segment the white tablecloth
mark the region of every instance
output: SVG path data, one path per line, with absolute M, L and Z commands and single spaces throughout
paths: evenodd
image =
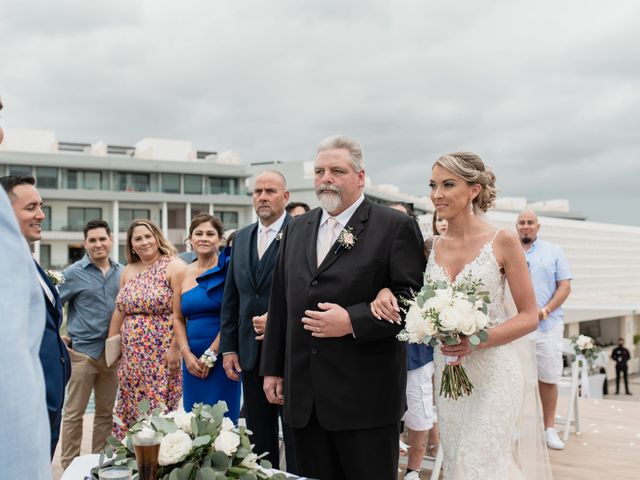
M 69 466 L 64 472 L 60 480 L 84 480 L 86 476 L 90 476 L 90 472 L 92 468 L 98 465 L 99 461 L 99 454 L 87 454 L 75 458 Z M 303 477 L 293 477 L 301 480 L 305 480 Z

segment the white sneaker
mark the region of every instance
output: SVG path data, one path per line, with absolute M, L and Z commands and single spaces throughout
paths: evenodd
M 561 450 L 565 448 L 565 444 L 559 437 L 557 431 L 553 428 L 549 428 L 545 430 L 546 443 L 549 448 L 557 450 Z
M 404 480 L 420 480 L 419 472 L 417 471 L 413 471 L 404 476 Z

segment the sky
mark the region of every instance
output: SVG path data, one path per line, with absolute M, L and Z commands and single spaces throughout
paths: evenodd
M 640 37 L 640 3 L 635 0 L 598 1 L 582 0 L 549 1 L 491 0 L 472 2 L 398 0 L 394 1 L 302 0 L 135 1 L 3 0 L 0 15 L 0 93 L 5 106 L 0 121 L 5 128 L 53 129 L 59 141 L 131 145 L 145 137 L 191 140 L 198 150 L 236 151 L 243 162 L 313 160 L 318 141 L 339 132 L 357 138 L 364 147 L 367 173 L 376 184 L 391 183 L 408 193 L 425 196 L 432 163 L 444 153 L 468 149 L 480 155 L 496 174 L 499 195 L 527 197 L 531 201 L 567 198 L 573 210 L 595 221 L 640 225 Z

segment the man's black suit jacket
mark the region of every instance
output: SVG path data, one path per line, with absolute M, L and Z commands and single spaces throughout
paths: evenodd
M 383 287 L 389 287 L 397 296 L 408 298 L 421 287 L 425 262 L 422 238 L 415 220 L 395 210 L 364 200 L 348 223 L 358 240 L 350 250 L 335 244 L 318 268 L 316 257 L 316 240 L 322 209 L 316 209 L 291 222 L 285 231 L 274 273 L 265 340 L 263 347 L 261 374 L 284 377 L 285 387 L 284 419 L 292 428 L 302 428 L 308 423 L 313 407 L 321 427 L 333 431 L 373 428 L 393 424 L 399 421 L 405 410 L 406 346 L 395 338 L 402 326 L 375 319 L 371 313 L 369 304 Z M 302 318 L 306 309 L 318 310 L 318 302 L 333 302 L 347 309 L 355 332 L 339 338 L 315 338 L 303 328 Z
M 257 248 L 257 240 L 258 222 L 240 230 L 234 238 L 230 264 L 226 279 L 221 314 L 221 352 L 238 352 L 241 368 L 245 371 L 259 370 L 257 359 L 262 342 L 255 341 L 256 333 L 253 328 L 252 317 L 267 313 L 273 271 L 282 235 L 277 235 L 261 259 L 258 259 Z M 282 229 L 286 226 L 292 217 L 286 215 Z

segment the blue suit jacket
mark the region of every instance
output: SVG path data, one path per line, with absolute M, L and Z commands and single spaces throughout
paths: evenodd
M 46 323 L 39 354 L 45 379 L 47 408 L 51 411 L 60 411 L 63 405 L 66 385 L 71 375 L 71 365 L 67 349 L 59 335 L 59 330 L 62 323 L 62 305 L 57 290 L 41 267 L 35 262 L 39 273 L 49 287 L 55 298 L 55 306 L 51 303 L 47 295 L 43 291 L 46 307 Z
M 262 342 L 255 341 L 256 334 L 253 328 L 252 317 L 267 313 L 273 272 L 281 241 L 278 235 L 260 259 L 257 254 L 257 237 L 258 223 L 256 222 L 238 231 L 233 240 L 231 259 L 226 279 L 221 316 L 221 352 L 238 352 L 241 368 L 247 371 L 258 370 L 260 366 L 258 360 Z M 286 215 L 282 230 L 287 226 L 292 217 Z

